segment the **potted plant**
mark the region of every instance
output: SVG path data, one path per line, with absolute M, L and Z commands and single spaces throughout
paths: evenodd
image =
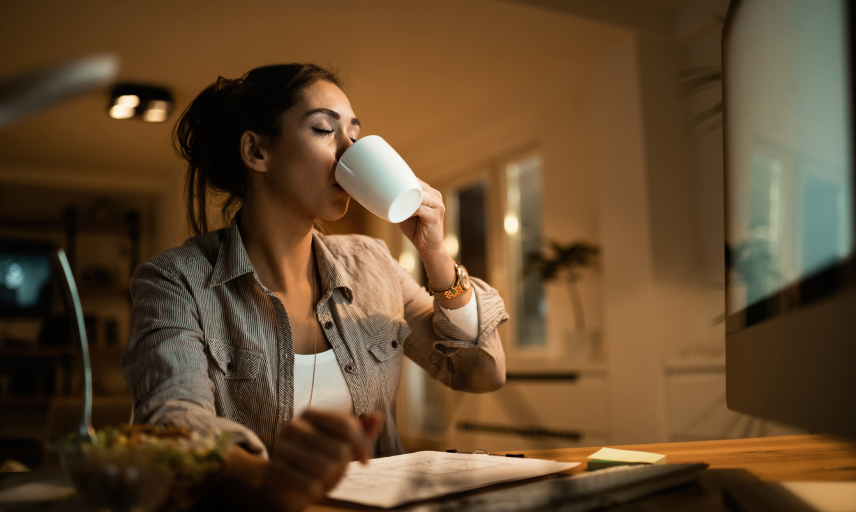
M 576 241 L 564 244 L 552 240 L 542 252 L 529 254 L 525 272 L 527 276 L 537 273 L 542 281 L 547 282 L 558 280 L 563 281 L 566 285 L 570 295 L 573 315 L 577 332 L 582 333 L 586 330 L 585 315 L 581 298 L 577 284 L 581 277 L 581 270 L 594 265 L 600 252 L 597 246 L 581 241 Z

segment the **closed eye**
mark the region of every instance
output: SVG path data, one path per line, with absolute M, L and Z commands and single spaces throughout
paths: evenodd
M 312 129 L 323 136 L 325 135 L 329 135 L 334 133 L 334 130 L 329 130 L 321 128 L 313 127 Z M 349 137 L 352 142 L 354 143 L 358 140 L 355 138 Z

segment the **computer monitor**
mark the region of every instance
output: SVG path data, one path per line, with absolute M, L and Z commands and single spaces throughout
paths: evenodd
M 723 83 L 726 185 L 726 341 L 727 403 L 730 410 L 806 428 L 813 432 L 826 432 L 856 438 L 856 284 L 854 184 L 854 4 L 847 0 L 732 0 L 723 34 Z

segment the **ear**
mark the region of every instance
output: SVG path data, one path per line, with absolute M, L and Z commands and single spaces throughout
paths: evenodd
M 240 144 L 240 150 L 242 159 L 245 165 L 250 169 L 254 171 L 263 173 L 268 171 L 267 165 L 268 161 L 267 154 L 267 137 L 251 131 L 246 131 L 241 135 Z

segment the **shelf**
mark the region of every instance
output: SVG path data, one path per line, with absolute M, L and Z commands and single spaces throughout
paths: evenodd
M 79 355 L 79 349 L 76 345 L 73 347 L 57 347 L 30 349 L 0 349 L 0 358 L 23 357 L 31 357 L 35 358 L 39 357 L 46 358 L 56 357 L 75 356 Z M 107 347 L 103 348 L 95 347 L 90 347 L 89 352 L 91 357 L 106 356 L 120 356 L 124 350 L 124 346 L 118 346 L 116 347 Z
M 34 406 L 45 406 L 49 404 L 52 398 L 51 396 L 45 395 L 25 395 L 23 396 L 12 396 L 0 399 L 0 407 L 11 407 Z
M 124 350 L 124 346 L 122 347 L 96 348 L 90 347 L 90 357 L 95 357 L 112 356 L 116 357 L 121 356 Z
M 130 298 L 130 291 L 128 287 L 110 286 L 101 287 L 87 286 L 81 286 L 77 289 L 81 296 L 97 296 L 101 297 L 106 296 L 120 296 L 124 298 Z
M 78 352 L 70 346 L 65 347 L 42 347 L 34 349 L 7 349 L 9 348 L 0 349 L 0 357 L 43 357 L 47 358 L 52 357 L 57 357 L 70 356 Z
M 61 220 L 27 219 L 18 218 L 0 217 L 0 228 L 5 228 L 65 232 L 71 229 L 79 233 L 103 233 L 114 234 L 125 236 L 133 229 L 128 223 L 123 221 L 109 222 L 99 222 L 77 221 L 71 223 Z

